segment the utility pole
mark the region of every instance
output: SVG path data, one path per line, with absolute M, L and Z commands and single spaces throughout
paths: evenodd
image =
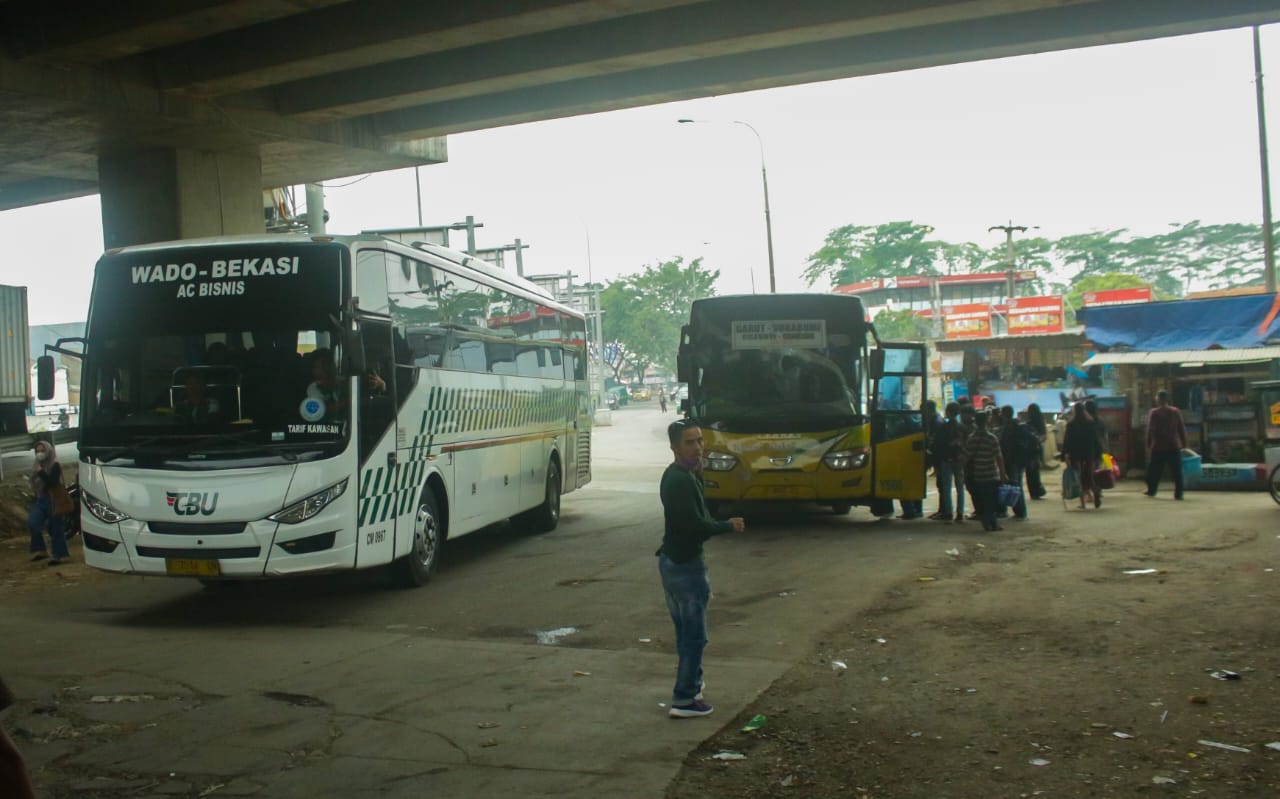
M 1258 126 L 1259 134 L 1260 164 L 1262 191 L 1264 259 L 1265 267 L 1265 285 L 1267 293 L 1273 293 L 1277 291 L 1273 228 L 1270 195 L 1268 154 L 1265 113 L 1263 78 L 1260 44 L 1259 28 L 1256 24 L 1252 29 Z
M 1025 233 L 1030 229 L 1026 226 L 1014 226 L 1011 220 L 1007 225 L 988 227 L 989 232 L 1000 230 L 1005 232 L 1006 236 L 1007 270 L 1007 299 L 1011 300 L 1015 296 L 1016 286 L 1015 278 L 1016 274 L 1016 256 L 1013 241 L 1013 232 Z

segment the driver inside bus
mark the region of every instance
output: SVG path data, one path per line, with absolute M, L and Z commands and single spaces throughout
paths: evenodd
M 348 405 L 337 370 L 332 350 L 327 348 L 319 348 L 312 354 L 312 370 L 313 382 L 306 388 L 306 397 L 324 402 L 326 411 L 325 418 L 331 419 L 347 410 Z M 387 389 L 385 380 L 381 376 L 379 367 L 374 366 L 366 375 L 364 386 L 370 397 L 384 394 Z
M 186 421 L 195 424 L 204 424 L 216 420 L 221 410 L 218 401 L 209 395 L 206 376 L 201 371 L 189 371 L 183 380 L 184 396 L 175 409 L 178 415 Z

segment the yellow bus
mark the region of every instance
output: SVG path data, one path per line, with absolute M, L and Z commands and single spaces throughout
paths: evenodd
M 693 303 L 689 324 L 683 327 L 678 356 L 678 379 L 688 384 L 689 396 L 681 405 L 686 416 L 700 423 L 707 448 L 703 479 L 708 506 L 715 512 L 724 504 L 757 501 L 816 503 L 843 515 L 856 505 L 866 505 L 877 515 L 883 515 L 895 499 L 922 499 L 925 495 L 925 439 L 921 409 L 925 396 L 925 345 L 880 341 L 858 297 L 832 294 L 771 294 L 706 298 Z

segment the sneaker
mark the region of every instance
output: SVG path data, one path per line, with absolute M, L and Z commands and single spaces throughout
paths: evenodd
M 714 709 L 711 705 L 695 700 L 691 705 L 671 706 L 669 710 L 669 716 L 672 718 L 693 718 L 707 716 L 713 713 Z

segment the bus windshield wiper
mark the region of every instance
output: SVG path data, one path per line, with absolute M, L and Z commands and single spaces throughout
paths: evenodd
M 81 445 L 80 451 L 90 455 L 103 462 L 111 461 L 125 456 L 136 457 L 138 452 L 144 451 L 148 454 L 163 454 L 169 450 L 163 449 L 148 449 L 157 443 L 170 442 L 183 437 L 167 434 L 147 436 L 140 438 L 125 445 Z

